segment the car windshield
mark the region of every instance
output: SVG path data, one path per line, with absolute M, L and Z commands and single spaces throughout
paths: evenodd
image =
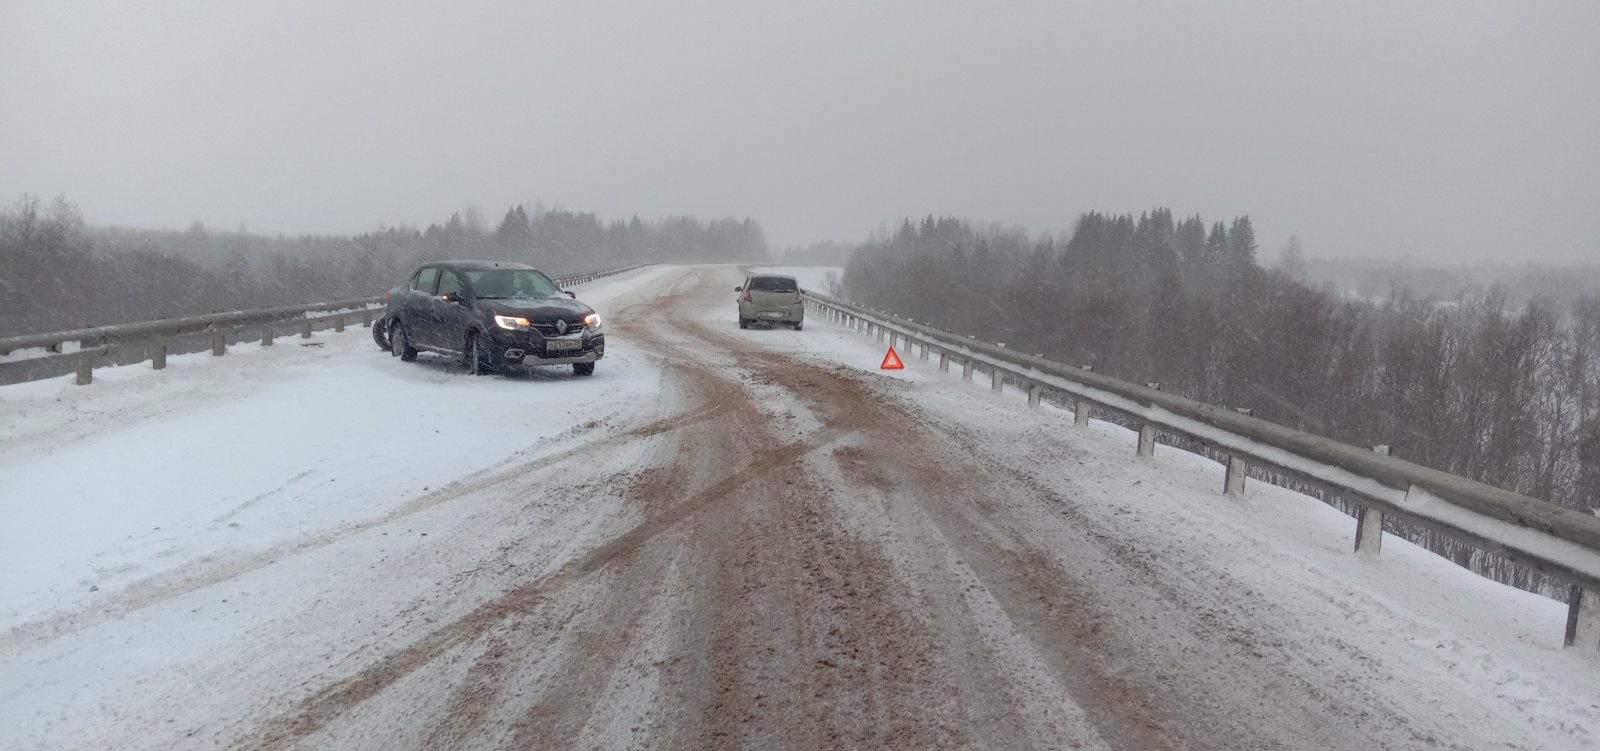
M 750 289 L 757 291 L 772 292 L 793 292 L 798 291 L 798 286 L 794 278 L 790 277 L 753 277 L 750 283 Z
M 483 269 L 464 272 L 473 290 L 479 299 L 526 298 L 557 297 L 562 292 L 547 277 L 535 271 L 523 269 Z

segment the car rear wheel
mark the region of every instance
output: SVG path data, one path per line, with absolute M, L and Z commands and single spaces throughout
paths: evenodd
M 403 361 L 413 361 L 417 358 L 418 350 L 411 346 L 406 329 L 397 319 L 389 327 L 389 336 L 390 350 L 393 355 L 398 357 Z
M 595 363 L 574 363 L 573 367 L 575 375 L 580 376 L 591 376 L 595 370 Z
M 464 363 L 469 374 L 474 375 L 485 375 L 491 373 L 493 369 L 488 360 L 488 353 L 482 344 L 482 338 L 477 332 L 468 332 L 465 349 Z
M 391 345 L 387 337 L 387 321 L 381 318 L 372 324 L 372 332 L 373 338 L 380 350 L 386 351 L 390 351 Z
M 742 329 L 748 329 L 750 324 L 749 319 L 741 318 L 739 320 L 739 327 Z
M 803 328 L 803 322 L 796 322 L 792 325 L 795 331 L 801 331 Z

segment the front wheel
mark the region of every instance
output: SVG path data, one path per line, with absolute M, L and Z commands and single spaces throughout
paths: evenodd
M 403 361 L 415 361 L 419 351 L 411 346 L 407 331 L 397 319 L 388 327 L 390 348 L 393 355 L 398 357 Z
M 749 320 L 744 318 L 739 318 L 739 327 L 742 329 L 749 329 Z
M 482 343 L 482 336 L 475 332 L 470 332 L 467 336 L 466 345 L 464 349 L 464 362 L 468 375 L 486 375 L 492 373 L 493 369 L 488 359 L 490 355 Z
M 592 376 L 595 370 L 595 363 L 573 363 L 574 372 L 576 376 Z

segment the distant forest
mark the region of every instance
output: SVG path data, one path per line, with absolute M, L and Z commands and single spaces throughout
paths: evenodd
M 872 238 L 851 257 L 842 283 L 849 298 L 961 333 L 1136 382 L 1159 382 L 1162 389 L 1202 401 L 1253 410 L 1254 415 L 1357 445 L 1389 444 L 1398 457 L 1583 510 L 1600 506 L 1600 290 L 1564 291 L 1560 302 L 1535 297 L 1513 306 L 1505 289 L 1492 287 L 1443 302 L 1393 288 L 1373 302 L 1314 287 L 1257 262 L 1257 241 L 1248 216 L 1208 225 L 1198 216 L 1175 220 L 1168 208 L 1138 215 L 1084 214 L 1065 241 L 1010 228 L 976 227 L 952 217 L 907 221 L 892 236 Z M 1542 589 L 1533 572 L 1417 529 L 1405 535 L 1493 579 L 1530 589 Z
M 722 263 L 765 262 L 769 255 L 763 228 L 751 220 L 674 217 L 657 220 L 604 221 L 594 214 L 513 206 L 492 226 L 469 211 L 421 230 L 408 227 L 388 228 L 352 237 L 319 236 L 279 237 L 211 230 L 197 223 L 183 232 L 90 227 L 70 201 L 61 197 L 48 204 L 35 196 L 25 196 L 0 213 L 0 337 L 251 308 L 317 302 L 381 294 L 421 262 L 459 257 L 525 262 L 553 274 L 613 267 L 639 262 Z

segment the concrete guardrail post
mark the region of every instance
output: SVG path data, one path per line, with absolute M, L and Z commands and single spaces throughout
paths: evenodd
M 345 329 L 345 321 L 346 315 L 343 313 L 336 313 L 334 316 L 334 331 L 337 333 L 342 333 Z
M 262 327 L 261 341 L 261 345 L 265 347 L 269 347 L 273 345 L 274 341 L 274 328 L 269 324 Z
M 1229 456 L 1225 475 L 1224 490 L 1224 495 L 1243 495 L 1247 470 L 1247 465 L 1243 458 L 1236 456 Z
M 922 341 L 921 346 L 920 359 L 925 362 L 929 360 L 930 352 L 929 343 L 926 341 Z
M 1564 640 L 1564 645 L 1600 654 L 1600 592 L 1585 589 L 1573 584 L 1569 590 L 1569 609 Z
M 1043 387 L 1037 384 L 1030 384 L 1028 391 L 1028 406 L 1037 408 L 1041 405 Z
M 1155 444 L 1156 430 L 1154 425 L 1147 423 L 1140 425 L 1138 436 L 1137 456 L 1142 457 L 1153 457 Z
M 93 379 L 93 365 L 91 359 L 87 356 L 81 356 L 76 361 L 76 374 L 75 381 L 76 385 L 83 386 L 91 384 Z
M 971 360 L 964 360 L 962 364 L 963 366 L 963 370 L 962 377 L 964 381 L 971 381 L 973 378 L 974 367 Z
M 1090 416 L 1089 413 L 1089 404 L 1081 399 L 1075 400 L 1074 411 L 1074 425 L 1080 427 L 1085 427 L 1089 425 Z
M 1381 550 L 1384 516 L 1383 511 L 1359 504 L 1356 514 L 1356 531 L 1354 543 L 1354 552 L 1376 557 Z M 1390 447 L 1386 445 L 1375 445 L 1372 451 L 1384 455 L 1390 455 Z
M 212 334 L 212 356 L 222 356 L 226 354 L 226 333 L 221 330 L 214 330 Z
M 312 322 L 310 318 L 306 318 L 302 320 L 301 335 L 301 339 L 309 339 L 312 335 Z
M 991 390 L 995 393 L 1003 393 L 1003 376 L 1002 371 L 998 368 L 991 370 Z
M 363 328 L 371 328 L 373 321 L 373 310 L 369 308 L 363 310 Z
M 153 369 L 158 370 L 165 369 L 167 364 L 168 345 L 164 340 L 155 342 L 150 352 Z
M 939 358 L 939 371 L 943 373 L 949 373 L 949 357 L 947 352 L 941 352 Z

